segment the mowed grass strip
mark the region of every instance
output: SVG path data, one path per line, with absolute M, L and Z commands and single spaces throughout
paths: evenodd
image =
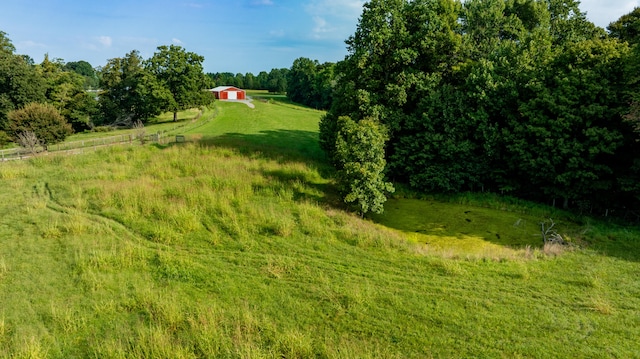
M 503 243 L 493 240 L 505 225 L 499 220 L 486 236 L 477 225 L 469 233 L 478 244 L 468 248 L 454 246 L 457 255 L 448 256 L 426 248 L 420 240 L 407 240 L 407 234 L 437 236 L 437 224 L 446 218 L 392 220 L 390 229 L 347 213 L 336 205 L 333 180 L 320 155 L 305 155 L 304 148 L 316 150 L 309 134 L 308 146 L 284 143 L 289 131 L 317 132 L 317 128 L 297 128 L 276 122 L 261 130 L 234 133 L 228 127 L 201 133 L 203 141 L 169 146 L 108 147 L 80 156 L 48 156 L 21 162 L 0 164 L 2 218 L 0 222 L 0 357 L 29 357 L 304 358 L 507 357 L 636 357 L 639 349 L 636 338 L 640 336 L 640 268 L 638 261 L 584 248 L 549 256 L 533 243 Z M 242 104 L 221 104 L 219 122 L 244 119 Z M 389 216 L 405 207 L 416 214 L 424 203 L 391 202 Z M 286 107 L 272 104 L 257 104 L 264 118 L 273 118 Z M 473 222 L 501 216 L 505 211 L 486 209 L 469 218 Z M 484 241 L 498 249 L 491 255 L 460 255 L 477 252 Z M 459 228 L 443 234 L 461 241 Z M 540 218 L 518 213 L 517 217 L 532 223 Z

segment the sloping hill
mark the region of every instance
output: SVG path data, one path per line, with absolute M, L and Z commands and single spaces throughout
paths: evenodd
M 535 245 L 539 237 L 514 243 L 520 236 L 502 231 L 516 217 L 530 224 L 540 220 L 540 213 L 517 213 L 485 207 L 398 199 L 391 202 L 387 215 L 375 219 L 396 230 L 344 213 L 335 196 L 330 172 L 317 145 L 317 122 L 321 112 L 260 102 L 254 111 L 241 104 L 220 104 L 218 118 L 191 136 L 201 141 L 167 146 L 107 147 L 85 155 L 40 157 L 25 162 L 1 163 L 0 272 L 0 357 L 30 357 L 303 358 L 484 357 L 637 357 L 639 352 L 640 268 L 637 255 L 624 256 L 612 249 L 617 241 L 634 250 L 637 231 L 624 227 L 603 234 L 601 225 L 563 223 L 564 227 L 609 250 L 580 249 L 549 255 Z M 446 213 L 462 211 L 474 226 L 464 238 L 461 228 L 446 228 L 438 240 L 439 227 L 459 225 Z M 425 247 L 426 238 L 438 243 L 438 248 Z M 454 241 L 474 241 L 470 246 L 456 245 Z M 480 220 L 488 224 L 483 235 Z M 535 228 L 525 227 L 526 236 Z

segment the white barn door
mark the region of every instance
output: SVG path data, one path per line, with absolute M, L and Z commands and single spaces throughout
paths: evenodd
M 237 91 L 228 91 L 228 99 L 231 100 L 236 100 L 237 98 Z

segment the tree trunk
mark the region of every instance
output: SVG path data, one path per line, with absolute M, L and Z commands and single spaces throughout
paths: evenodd
M 569 199 L 566 197 L 564 198 L 563 209 L 568 209 L 569 207 Z
M 174 112 L 173 117 L 173 121 L 176 122 L 177 122 L 177 112 Z

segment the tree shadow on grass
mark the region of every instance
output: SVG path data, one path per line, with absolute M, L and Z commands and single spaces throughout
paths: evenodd
M 265 130 L 256 134 L 228 133 L 220 136 L 204 137 L 197 142 L 203 146 L 212 146 L 231 149 L 244 156 L 252 158 L 262 158 L 284 164 L 289 163 L 302 163 L 306 166 L 318 172 L 322 179 L 312 178 L 305 171 L 294 168 L 273 170 L 263 170 L 263 175 L 288 188 L 294 188 L 294 200 L 309 200 L 330 205 L 334 207 L 341 206 L 333 180 L 334 170 L 330 165 L 326 156 L 319 146 L 317 132 L 293 130 Z M 312 191 L 303 191 L 304 187 L 312 189 Z M 303 184 L 303 186 L 296 186 L 296 184 Z
M 369 215 L 373 220 L 388 227 L 398 229 L 407 233 L 413 233 L 416 241 L 442 248 L 448 245 L 471 250 L 481 248 L 486 243 L 513 248 L 543 248 L 543 243 L 540 223 L 547 219 L 540 216 L 468 205 L 416 199 L 390 199 L 385 206 L 385 213 L 378 215 Z M 604 233 L 598 233 L 599 229 L 604 228 L 603 224 L 593 225 L 576 223 L 569 218 L 554 218 L 558 233 L 581 248 L 589 249 L 606 256 L 634 262 L 640 262 L 640 242 L 635 237 L 640 231 L 621 227 L 609 226 Z

